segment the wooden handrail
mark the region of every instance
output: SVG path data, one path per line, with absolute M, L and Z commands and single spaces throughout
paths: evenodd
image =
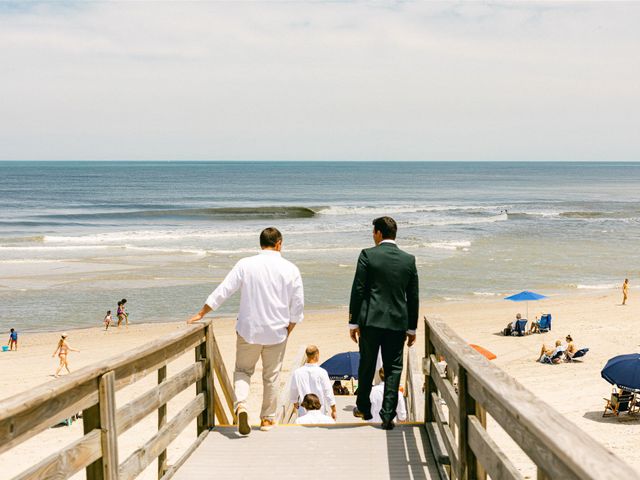
M 16 479 L 66 478 L 85 468 L 88 480 L 107 479 L 133 479 L 158 457 L 158 478 L 168 480 L 177 468 L 166 463 L 166 448 L 194 418 L 198 418 L 197 439 L 177 461 L 180 465 L 204 438 L 215 423 L 228 424 L 229 418 L 233 419 L 233 391 L 214 336 L 211 321 L 202 321 L 138 348 L 78 370 L 62 379 L 39 386 L 30 391 L 0 401 L 0 454 L 82 410 L 84 436 L 49 456 L 16 477 Z M 118 437 L 155 410 L 158 410 L 158 432 L 141 447 L 120 464 L 118 458 Z M 115 398 L 116 391 L 150 374 L 156 369 L 159 384 L 118 409 Z M 195 383 L 197 384 L 197 394 L 174 418 L 167 422 L 166 403 Z M 166 364 L 192 349 L 196 352 L 194 363 L 171 377 L 167 377 Z M 219 395 L 216 388 L 216 379 L 223 393 Z
M 449 452 L 450 477 L 464 480 L 486 478 L 487 473 L 493 478 L 522 478 L 517 469 L 492 439 L 486 429 L 486 411 L 525 452 L 538 467 L 538 478 L 587 479 L 640 479 L 636 471 L 584 432 L 579 431 L 572 423 L 474 350 L 444 322 L 425 318 L 425 358 L 424 362 L 426 421 L 435 424 L 440 434 L 440 440 L 430 436 L 430 442 L 443 442 L 440 449 Z M 442 356 L 446 362 L 449 377 L 445 377 L 436 364 Z M 450 414 L 449 421 L 443 409 L 444 402 Z M 460 431 L 455 435 L 456 426 Z

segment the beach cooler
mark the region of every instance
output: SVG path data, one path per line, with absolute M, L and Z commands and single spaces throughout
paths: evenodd
M 7 345 L 3 345 L 2 347 L 2 351 L 5 352 L 9 350 L 9 347 Z

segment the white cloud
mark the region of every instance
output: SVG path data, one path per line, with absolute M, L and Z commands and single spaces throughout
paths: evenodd
M 639 3 L 397 3 L 129 2 L 125 3 L 39 3 L 23 9 L 0 8 L 0 159 L 218 159 L 491 160 L 640 160 L 640 141 L 636 132 L 640 119 Z

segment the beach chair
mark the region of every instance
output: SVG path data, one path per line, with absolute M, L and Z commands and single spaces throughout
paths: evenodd
M 526 329 L 527 319 L 516 320 L 515 328 L 510 335 L 515 336 L 521 336 L 525 335 L 526 331 Z
M 538 327 L 540 333 L 547 332 L 551 330 L 551 318 L 552 320 L 551 314 L 544 314 L 542 315 L 541 315 Z
M 614 415 L 618 417 L 620 413 L 629 412 L 631 407 L 635 408 L 635 393 L 624 391 L 626 392 L 619 394 L 613 392 L 610 399 L 603 398 L 607 402 L 604 409 L 603 417 Z M 608 416 L 606 413 L 610 411 L 611 412 Z
M 554 360 L 560 359 L 559 358 L 563 355 L 564 355 L 565 350 L 560 350 L 550 357 L 545 354 L 541 359 L 539 363 L 554 364 Z
M 589 350 L 589 348 L 584 348 L 577 350 L 573 356 L 571 357 L 567 355 L 566 357 L 568 361 L 572 361 L 579 358 L 583 357 Z

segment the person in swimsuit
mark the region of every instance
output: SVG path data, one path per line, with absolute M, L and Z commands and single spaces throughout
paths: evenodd
M 14 345 L 15 347 L 16 352 L 18 348 L 18 334 L 13 327 L 10 330 L 10 336 L 8 345 L 10 348 L 10 350 L 14 350 Z
M 127 299 L 122 299 L 118 304 L 117 317 L 118 315 L 118 327 L 119 327 L 124 319 L 125 322 L 125 326 L 128 327 L 128 314 L 126 313 L 125 306 Z
M 626 302 L 628 298 L 629 283 L 629 279 L 625 279 L 622 289 L 623 293 L 623 298 L 622 305 L 626 305 Z
M 109 327 L 112 320 L 111 310 L 109 310 L 103 320 L 105 327 L 105 331 L 108 330 Z
M 57 347 L 52 356 L 53 358 L 58 353 L 60 363 L 58 368 L 54 376 L 57 379 L 62 368 L 66 368 L 67 372 L 71 373 L 68 365 L 68 361 L 67 356 L 70 351 L 79 352 L 81 351 L 70 347 L 66 341 L 68 335 L 65 333 L 61 333 L 61 338 L 58 343 Z

